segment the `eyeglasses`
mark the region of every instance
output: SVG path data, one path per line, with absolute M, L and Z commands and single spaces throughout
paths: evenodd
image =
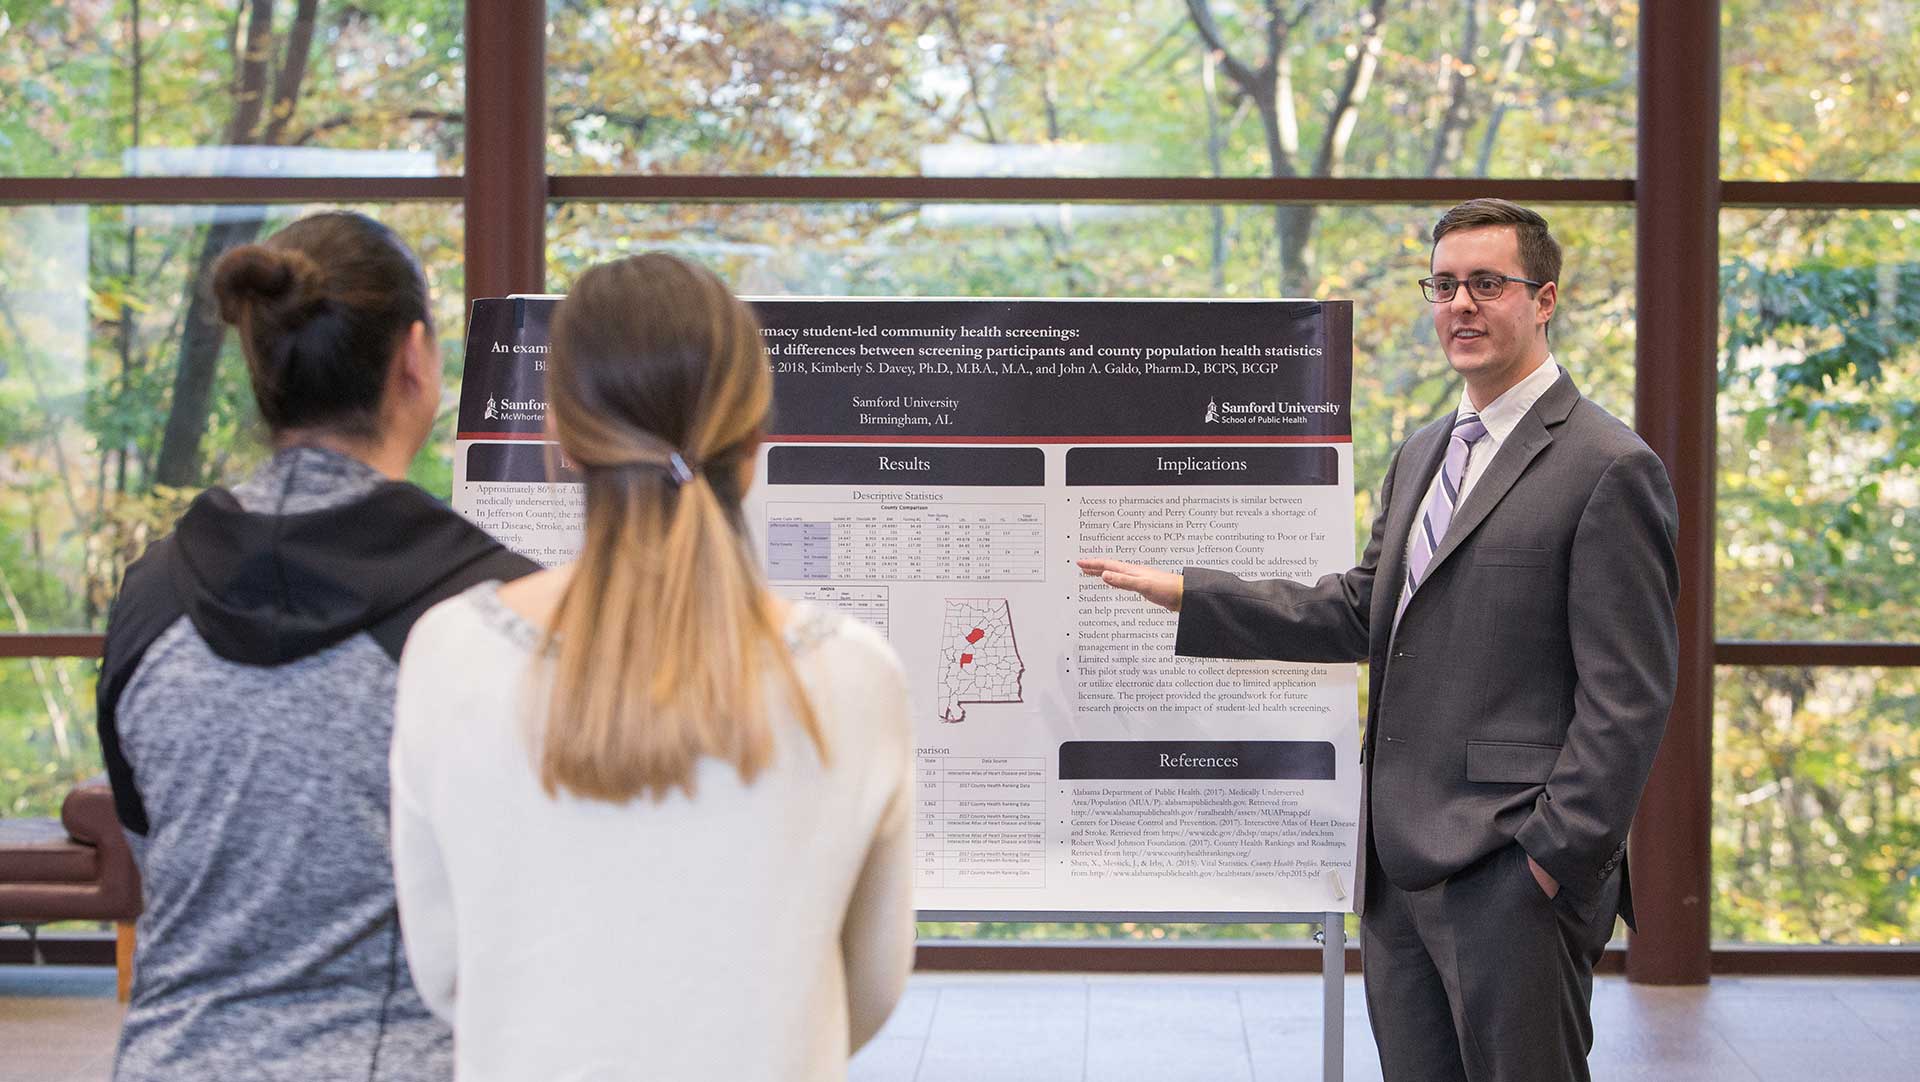
M 1542 282 L 1516 276 L 1487 273 L 1473 275 L 1464 280 L 1470 295 L 1474 300 L 1491 301 L 1501 296 L 1508 281 L 1535 287 L 1543 286 Z M 1430 303 L 1444 303 L 1453 300 L 1462 281 L 1445 275 L 1420 279 L 1418 283 Z

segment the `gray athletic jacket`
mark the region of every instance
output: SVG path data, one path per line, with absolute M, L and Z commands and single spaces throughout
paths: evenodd
M 248 483 L 202 494 L 168 536 L 129 569 L 110 621 L 98 695 L 100 735 L 121 818 L 133 843 L 145 891 L 135 977 L 113 1077 L 120 1082 L 193 1079 L 408 1080 L 451 1077 L 451 1033 L 428 1013 L 413 989 L 398 928 L 388 846 L 388 766 L 396 657 L 413 620 L 434 603 L 484 579 L 512 579 L 534 568 L 414 486 L 392 482 L 355 459 L 302 447 L 281 452 Z

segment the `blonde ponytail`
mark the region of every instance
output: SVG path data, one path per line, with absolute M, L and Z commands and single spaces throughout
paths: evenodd
M 771 379 L 754 317 L 711 274 L 671 257 L 654 253 L 596 267 L 584 274 L 555 316 L 549 399 L 562 452 L 585 474 L 587 511 L 584 547 L 548 631 L 546 652 L 552 679 L 538 746 L 540 776 L 546 790 L 613 802 L 693 791 L 698 761 L 708 756 L 731 763 L 748 783 L 772 762 L 776 741 L 767 694 L 769 676 L 823 759 L 828 749 L 788 651 L 748 541 L 740 507 L 740 488 L 771 402 Z

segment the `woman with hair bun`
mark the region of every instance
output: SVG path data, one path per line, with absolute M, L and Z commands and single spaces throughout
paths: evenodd
M 244 484 L 202 492 L 168 535 L 129 568 L 110 618 L 98 694 L 99 734 L 120 817 L 134 845 L 145 891 L 133 985 L 114 1070 L 117 1082 L 168 1079 L 444 1079 L 451 1075 L 451 1034 L 420 1002 L 407 971 L 388 857 L 388 763 L 397 654 L 413 622 L 429 607 L 479 581 L 519 577 L 535 568 L 402 478 L 431 431 L 442 384 L 425 280 L 412 254 L 390 229 L 360 214 L 326 213 L 295 221 L 263 243 L 233 248 L 216 263 L 211 283 L 223 319 L 237 329 L 256 401 L 275 454 Z
M 711 273 L 670 256 L 650 253 L 589 269 L 554 313 L 548 389 L 551 431 L 585 484 L 585 543 L 576 561 L 500 587 L 485 583 L 426 614 L 402 657 L 392 770 L 395 870 L 413 974 L 429 1007 L 454 1023 L 458 1079 L 844 1079 L 848 1056 L 876 1032 L 898 998 L 911 964 L 909 733 L 903 675 L 885 639 L 848 617 L 776 599 L 760 575 L 741 512 L 771 403 L 771 375 L 756 319 Z

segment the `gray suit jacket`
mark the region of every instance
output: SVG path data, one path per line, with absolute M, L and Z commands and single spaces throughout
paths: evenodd
M 1187 568 L 1176 650 L 1181 655 L 1322 662 L 1370 661 L 1368 719 L 1363 743 L 1362 862 L 1354 898 L 1363 906 L 1368 856 L 1402 890 L 1423 890 L 1515 840 L 1559 882 L 1568 902 L 1591 918 L 1610 874 L 1625 863 L 1625 837 L 1666 725 L 1677 676 L 1677 508 L 1664 465 L 1634 432 L 1582 395 L 1564 372 L 1499 450 L 1469 493 L 1396 630 L 1392 620 L 1406 575 L 1405 548 L 1423 496 L 1444 455 L 1453 415 L 1418 430 L 1397 451 L 1381 488 L 1380 509 L 1360 566 L 1309 585 L 1287 580 L 1249 582 L 1219 571 Z M 1632 923 L 1631 898 L 1623 882 L 1619 910 Z

